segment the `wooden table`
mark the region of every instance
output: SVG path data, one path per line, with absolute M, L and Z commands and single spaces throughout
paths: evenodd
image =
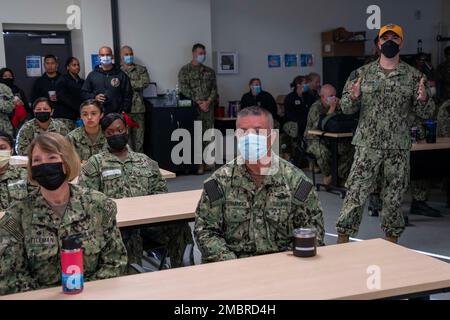
M 202 194 L 202 190 L 191 191 L 148 196 L 115 200 L 117 207 L 118 214 L 117 218 L 118 226 L 122 228 L 125 227 L 133 227 L 158 223 L 186 221 L 192 221 L 195 217 L 195 211 Z
M 322 137 L 327 138 L 328 141 L 330 141 L 332 160 L 332 164 L 331 168 L 332 174 L 332 181 L 331 186 L 326 186 L 323 184 L 316 184 L 317 191 L 323 188 L 329 192 L 338 192 L 343 200 L 346 194 L 346 189 L 338 186 L 338 171 L 339 149 L 339 144 L 340 140 L 349 140 L 353 137 L 353 133 L 329 133 L 318 130 L 311 130 L 307 132 L 309 136 Z
M 122 228 L 127 227 L 133 227 L 152 224 L 172 222 L 191 221 L 195 219 L 195 211 L 202 194 L 202 190 L 191 191 L 148 196 L 143 197 L 129 198 L 114 200 L 117 205 L 117 220 L 118 226 Z M 0 220 L 3 216 L 5 212 L 0 212 Z
M 151 299 L 200 300 L 233 300 L 237 301 L 256 300 L 281 300 L 378 299 L 407 296 L 419 293 L 440 292 L 450 287 L 450 264 L 420 254 L 380 239 L 319 248 L 317 257 L 306 259 L 296 258 L 290 253 L 283 253 L 156 272 L 86 283 L 83 293 L 73 296 L 62 295 L 60 287 L 47 289 L 2 297 L 0 299 L 17 300 L 21 299 L 38 300 L 54 299 L 59 300 L 128 299 L 147 300 Z M 371 266 L 378 266 L 381 273 L 381 287 L 377 289 L 369 289 L 367 283 L 370 276 L 367 271 Z
M 423 151 L 437 150 L 450 149 L 450 138 L 437 138 L 437 142 L 434 144 L 429 144 L 425 142 L 427 141 L 421 141 L 417 143 L 412 145 L 412 149 L 411 150 L 412 152 Z

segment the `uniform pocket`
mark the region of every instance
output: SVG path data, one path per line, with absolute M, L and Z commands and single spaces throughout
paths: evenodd
M 234 242 L 238 242 L 243 240 L 248 237 L 249 233 L 250 221 L 250 205 L 244 205 L 242 206 L 226 206 L 224 217 L 225 233 L 225 237 L 227 241 Z

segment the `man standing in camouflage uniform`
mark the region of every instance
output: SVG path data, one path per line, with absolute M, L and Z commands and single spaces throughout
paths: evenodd
M 198 116 L 197 120 L 202 122 L 202 128 L 203 134 L 209 129 L 214 128 L 214 104 L 217 98 L 217 90 L 216 75 L 214 70 L 204 65 L 206 58 L 206 52 L 205 47 L 201 44 L 194 44 L 192 51 L 192 61 L 188 64 L 182 67 L 178 75 L 178 78 L 181 94 L 186 97 L 193 100 L 197 107 Z M 203 174 L 205 167 L 203 164 L 198 166 L 198 174 Z M 205 142 L 203 145 L 203 150 L 208 146 L 209 142 Z
M 121 55 L 122 65 L 121 67 L 122 71 L 126 73 L 130 79 L 133 92 L 133 97 L 130 117 L 138 123 L 139 128 L 130 128 L 130 146 L 135 152 L 144 153 L 145 116 L 146 111 L 143 94 L 144 89 L 148 87 L 150 83 L 150 78 L 146 66 L 139 65 L 134 62 L 134 53 L 132 48 L 128 46 L 124 46 L 121 50 Z
M 12 135 L 14 134 L 14 129 L 9 118 L 9 116 L 13 111 L 15 107 L 14 98 L 13 94 L 10 88 L 4 84 L 0 83 L 0 130 L 9 134 Z
M 336 89 L 331 85 L 325 84 L 320 91 L 320 99 L 313 104 L 308 114 L 308 119 L 305 132 L 307 133 L 312 130 L 320 130 L 319 125 L 321 117 L 325 117 L 324 121 L 338 114 L 343 114 L 339 107 L 340 101 L 336 96 Z M 307 136 L 307 152 L 311 153 L 316 157 L 318 166 L 324 175 L 324 185 L 330 185 L 332 181 L 331 163 L 332 159 L 330 147 L 327 141 L 317 136 Z M 344 185 L 349 173 L 353 161 L 354 149 L 352 145 L 348 142 L 339 142 L 338 151 L 339 160 L 338 175 L 338 179 L 339 185 Z
M 349 241 L 349 237 L 357 234 L 362 217 L 363 207 L 378 177 L 382 177 L 381 194 L 383 205 L 381 213 L 381 224 L 387 240 L 397 242 L 404 230 L 405 223 L 401 210 L 401 205 L 404 193 L 407 189 L 410 165 L 409 160 L 411 145 L 410 133 L 411 123 L 410 119 L 411 114 L 427 119 L 433 111 L 433 100 L 429 99 L 430 93 L 425 77 L 417 70 L 400 61 L 399 53 L 402 46 L 404 37 L 402 28 L 396 25 L 387 25 L 381 29 L 379 34 L 380 38 L 379 43 L 382 54 L 379 60 L 362 67 L 352 74 L 345 87 L 341 103 L 341 107 L 344 113 L 352 114 L 360 110 L 360 122 L 352 143 L 356 146 L 355 158 L 347 184 L 348 191 L 337 223 L 338 243 L 344 243 Z
M 270 149 L 276 137 L 272 115 L 264 109 L 257 107 L 249 107 L 241 111 L 238 116 L 237 124 L 241 156 L 219 169 L 205 182 L 204 191 L 196 211 L 195 236 L 202 253 L 202 261 L 207 263 L 292 250 L 293 230 L 297 228 L 314 228 L 317 233 L 318 243 L 322 246 L 324 237 L 323 215 L 318 196 L 311 182 L 301 170 L 274 154 Z M 247 147 L 256 137 L 261 143 L 262 151 L 255 154 Z
M 437 71 L 437 77 L 439 89 L 439 97 L 441 102 L 444 102 L 450 99 L 450 46 L 449 46 L 445 48 L 445 62 L 438 66 Z

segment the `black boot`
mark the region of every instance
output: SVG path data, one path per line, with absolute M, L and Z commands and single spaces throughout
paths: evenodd
M 416 215 L 420 215 L 437 218 L 438 217 L 442 217 L 442 216 L 438 210 L 432 208 L 424 201 L 416 201 L 414 199 L 411 205 L 410 214 Z

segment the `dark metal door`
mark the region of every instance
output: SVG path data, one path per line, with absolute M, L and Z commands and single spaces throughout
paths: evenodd
M 15 83 L 24 91 L 28 99 L 30 99 L 33 85 L 37 77 L 27 77 L 26 60 L 26 56 L 44 56 L 48 54 L 53 54 L 59 59 L 59 71 L 65 74 L 65 62 L 72 54 L 72 49 L 70 32 L 32 31 L 8 31 L 4 30 L 4 35 L 6 66 L 11 69 L 15 74 L 16 79 Z M 50 42 L 50 44 L 42 44 L 46 43 Z

